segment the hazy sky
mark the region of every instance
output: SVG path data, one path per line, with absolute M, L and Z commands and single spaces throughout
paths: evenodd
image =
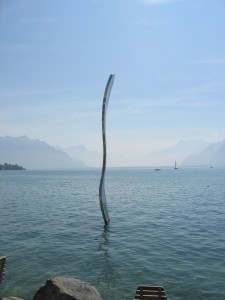
M 152 149 L 160 149 L 174 144 L 182 139 L 203 139 L 210 142 L 218 141 L 225 138 L 225 0 L 59 0 L 0 0 L 0 136 L 17 136 L 26 135 L 31 138 L 44 140 L 53 146 L 69 146 L 82 144 L 90 150 L 102 151 L 101 128 L 101 110 L 103 93 L 109 74 L 114 72 L 116 76 L 109 103 L 107 117 L 107 140 L 110 160 L 131 163 L 139 156 L 148 152 Z

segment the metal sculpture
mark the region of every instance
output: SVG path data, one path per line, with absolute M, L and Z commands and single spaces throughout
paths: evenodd
M 2 256 L 4 257 L 0 257 L 0 283 L 2 283 L 3 278 L 4 280 L 4 275 L 6 260 L 6 256 Z
M 102 130 L 103 150 L 103 161 L 101 177 L 100 181 L 99 192 L 99 201 L 101 210 L 105 224 L 107 226 L 110 221 L 109 215 L 108 213 L 107 204 L 106 200 L 104 183 L 105 179 L 106 159 L 106 136 L 105 132 L 106 116 L 107 108 L 110 95 L 114 80 L 115 76 L 115 74 L 111 74 L 109 77 L 108 82 L 107 82 L 103 98 L 102 111 Z

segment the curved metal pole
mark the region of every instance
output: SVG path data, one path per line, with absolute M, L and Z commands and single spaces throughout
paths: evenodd
M 101 210 L 105 224 L 106 226 L 110 221 L 110 220 L 108 212 L 106 199 L 105 192 L 104 183 L 106 164 L 106 136 L 105 132 L 106 114 L 107 110 L 108 102 L 113 84 L 115 76 L 115 74 L 111 74 L 109 77 L 108 82 L 107 82 L 104 94 L 102 108 L 102 129 L 103 149 L 103 161 L 101 177 L 100 181 L 99 192 L 99 201 Z

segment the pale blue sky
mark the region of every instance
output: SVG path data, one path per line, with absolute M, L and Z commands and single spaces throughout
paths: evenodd
M 101 130 L 101 112 L 102 98 L 106 82 L 110 73 L 115 73 L 116 77 L 109 102 L 107 118 L 107 138 L 109 153 L 109 165 L 134 165 L 137 158 L 153 149 L 160 149 L 174 144 L 182 139 L 203 139 L 210 142 L 225 139 L 225 0 L 60 0 L 0 0 L 0 118 L 0 136 L 17 136 L 26 135 L 31 138 L 43 140 L 54 146 L 69 146 L 82 144 L 91 150 L 102 151 Z

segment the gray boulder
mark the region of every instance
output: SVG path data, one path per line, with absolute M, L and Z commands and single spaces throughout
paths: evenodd
M 92 286 L 88 283 L 87 282 L 83 282 L 77 279 L 72 279 L 61 277 L 55 277 L 55 278 L 47 280 L 45 286 L 41 287 L 35 294 L 33 298 L 33 300 L 102 300 L 102 299 L 99 293 L 96 289 L 96 288 Z
M 11 297 L 6 297 L 0 298 L 0 300 L 23 300 L 23 299 L 15 297 L 9 296 Z

